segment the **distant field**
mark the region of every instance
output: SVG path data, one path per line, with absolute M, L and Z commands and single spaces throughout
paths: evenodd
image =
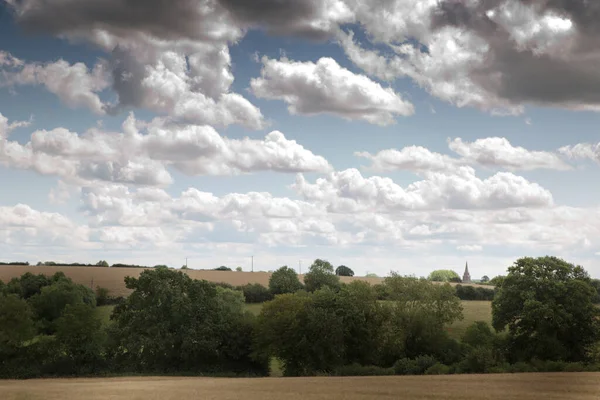
M 61 267 L 39 266 L 0 266 L 0 280 L 7 282 L 14 277 L 18 277 L 27 272 L 50 275 L 60 271 L 77 283 L 95 287 L 104 287 L 110 290 L 112 296 L 127 296 L 130 291 L 125 287 L 124 280 L 126 276 L 137 277 L 145 269 L 137 268 L 115 268 L 93 267 Z M 259 283 L 267 287 L 271 274 L 267 272 L 247 272 L 200 270 L 191 270 L 184 270 L 191 278 L 202 279 L 213 282 L 223 282 L 236 286 L 251 283 Z M 340 277 L 343 282 L 350 282 L 356 280 L 366 281 L 372 284 L 381 283 L 384 278 L 348 277 Z M 303 274 L 299 278 L 303 281 Z M 483 285 L 470 285 L 474 287 Z
M 458 321 L 448 327 L 447 329 L 451 337 L 459 340 L 467 327 L 475 321 L 484 321 L 491 324 L 491 302 L 487 301 L 462 301 L 464 318 L 462 321 Z M 114 306 L 104 306 L 102 307 L 98 307 L 100 315 L 101 315 L 105 323 L 108 323 L 110 315 Z M 246 309 L 256 315 L 258 315 L 262 308 L 262 304 L 245 304 Z
M 352 400 L 391 399 L 428 400 L 435 399 L 468 400 L 539 400 L 598 400 L 600 392 L 600 373 L 532 373 L 522 374 L 369 377 L 263 378 L 252 379 L 156 377 L 31 380 L 23 381 L 0 381 L 0 397 L 4 400 L 72 400 L 76 399 L 97 400 L 103 399 L 122 400 L 149 400 L 153 399 L 170 400 L 202 399 L 221 400 L 245 399 L 250 400 L 306 400 L 339 399 Z

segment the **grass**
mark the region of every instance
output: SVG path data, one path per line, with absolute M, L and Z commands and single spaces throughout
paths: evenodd
M 349 377 L 343 378 L 325 377 L 303 378 L 193 378 L 166 377 L 100 378 L 36 380 L 20 381 L 0 381 L 0 397 L 4 400 L 67 400 L 76 399 L 97 400 L 101 399 L 124 400 L 175 400 L 196 399 L 229 400 L 243 398 L 249 400 L 301 400 L 344 399 L 348 400 L 391 399 L 429 400 L 433 399 L 474 400 L 486 399 L 521 400 L 549 399 L 597 400 L 600 392 L 600 373 L 532 373 L 528 374 L 494 374 L 483 377 L 479 375 L 368 377 Z
M 492 318 L 491 301 L 462 301 L 464 319 L 461 321 L 457 321 L 448 327 L 446 328 L 451 337 L 459 340 L 469 325 L 476 321 L 483 321 L 489 323 L 491 326 Z

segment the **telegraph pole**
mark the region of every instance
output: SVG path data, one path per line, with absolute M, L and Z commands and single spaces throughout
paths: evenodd
M 185 264 L 187 270 L 188 267 L 188 257 L 186 257 L 186 263 Z
M 253 256 L 251 256 L 251 270 L 253 273 Z
M 302 271 L 301 273 L 301 260 L 299 260 L 299 273 L 301 276 Z

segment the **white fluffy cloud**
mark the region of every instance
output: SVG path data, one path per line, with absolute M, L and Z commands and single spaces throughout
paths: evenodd
M 513 146 L 507 139 L 498 137 L 490 137 L 488 138 L 478 139 L 473 142 L 464 142 L 460 137 L 449 141 L 449 148 L 461 156 L 463 160 L 485 166 L 506 168 L 512 170 L 524 170 L 543 169 L 566 170 L 572 169 L 572 167 L 566 163 L 556 154 L 550 152 L 540 151 L 531 151 L 519 146 Z
M 500 172 L 484 180 L 477 178 L 472 167 L 460 167 L 450 173 L 442 172 L 427 172 L 425 180 L 415 182 L 404 188 L 387 178 L 376 176 L 365 178 L 356 168 L 328 174 L 326 178 L 318 178 L 314 184 L 309 183 L 302 175 L 298 176 L 293 188 L 306 199 L 326 205 L 327 209 L 333 212 L 350 213 L 374 210 L 385 213 L 415 210 L 450 209 L 498 209 L 516 207 L 548 207 L 554 205 L 551 193 L 540 186 L 512 173 Z
M 258 171 L 297 172 L 326 172 L 331 170 L 329 163 L 322 157 L 316 155 L 293 140 L 288 140 L 280 131 L 274 131 L 266 135 L 264 141 L 246 138 L 241 140 L 222 137 L 211 126 L 177 125 L 158 119 L 148 123 L 137 121 L 132 113 L 123 124 L 123 133 L 105 132 L 96 128 L 91 129 L 80 135 L 62 128 L 35 131 L 31 136 L 30 142 L 24 145 L 7 139 L 8 131 L 16 127 L 0 115 L 0 163 L 13 168 L 30 169 L 45 175 L 57 175 L 77 185 L 92 181 L 103 181 L 133 184 L 165 186 L 173 182 L 167 167 L 172 166 L 190 175 L 228 175 Z M 146 133 L 142 134 L 139 129 L 145 129 Z
M 461 166 L 468 165 L 482 166 L 495 169 L 522 170 L 547 169 L 558 170 L 569 170 L 573 168 L 559 157 L 558 153 L 542 151 L 532 151 L 519 146 L 513 146 L 506 138 L 494 137 L 476 139 L 474 142 L 465 142 L 460 138 L 448 139 L 449 149 L 458 154 L 460 158 L 451 157 L 443 154 L 433 152 L 421 146 L 408 146 L 400 150 L 392 149 L 382 150 L 373 155 L 367 152 L 356 152 L 354 155 L 369 159 L 372 163 L 368 168 L 375 171 L 383 171 L 406 170 L 419 173 L 452 171 Z M 573 156 L 578 155 L 591 154 L 587 145 L 578 145 L 577 150 L 573 150 L 569 147 L 563 148 L 560 152 Z
M 61 59 L 55 62 L 41 63 L 26 63 L 5 52 L 0 55 L 0 70 L 0 86 L 13 87 L 19 85 L 43 85 L 50 92 L 56 95 L 63 103 L 72 108 L 85 107 L 97 114 L 101 115 L 105 113 L 105 106 L 97 94 L 110 87 L 110 80 L 106 63 L 102 61 L 96 64 L 91 71 L 84 63 L 71 64 Z
M 284 100 L 288 105 L 289 111 L 293 114 L 313 115 L 322 114 L 333 114 L 349 120 L 362 120 L 383 126 L 393 124 L 395 117 L 412 115 L 414 111 L 413 105 L 402 98 L 390 88 L 384 88 L 379 84 L 362 75 L 357 75 L 342 67 L 333 58 L 321 58 L 316 63 L 291 61 L 285 58 L 274 60 L 263 56 L 262 60 L 263 66 L 260 78 L 256 78 L 251 81 L 251 87 L 256 97 Z
M 422 171 L 447 171 L 461 165 L 461 161 L 457 159 L 431 151 L 421 146 L 408 146 L 400 150 L 390 149 L 383 150 L 374 155 L 367 152 L 355 152 L 356 156 L 369 159 L 372 163 L 368 168 L 376 171 L 383 171 L 406 170 L 419 172 Z

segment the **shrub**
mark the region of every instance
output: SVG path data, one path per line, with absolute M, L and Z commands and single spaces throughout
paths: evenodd
M 247 284 L 240 287 L 244 295 L 245 301 L 247 303 L 262 303 L 273 299 L 273 296 L 269 289 L 260 284 L 256 283 L 254 284 Z
M 450 373 L 450 367 L 446 365 L 442 364 L 438 362 L 430 367 L 425 371 L 425 375 L 445 375 Z
M 228 267 L 225 266 L 221 266 L 214 269 L 216 271 L 232 271 L 232 269 Z
M 566 372 L 582 372 L 586 371 L 586 367 L 583 363 L 579 362 L 575 362 L 571 363 L 567 363 L 564 367 L 563 371 Z
M 364 366 L 357 363 L 353 363 L 353 364 L 340 367 L 335 370 L 335 375 L 340 376 L 383 376 L 394 375 L 394 368 L 385 368 L 377 366 L 369 365 Z
M 404 358 L 400 359 L 394 364 L 393 369 L 397 375 L 420 375 L 424 373 L 428 369 L 439 362 L 433 357 L 431 356 L 420 356 L 414 359 Z
M 537 369 L 532 365 L 525 362 L 518 362 L 513 364 L 508 367 L 507 371 L 513 373 L 520 373 L 537 372 Z

